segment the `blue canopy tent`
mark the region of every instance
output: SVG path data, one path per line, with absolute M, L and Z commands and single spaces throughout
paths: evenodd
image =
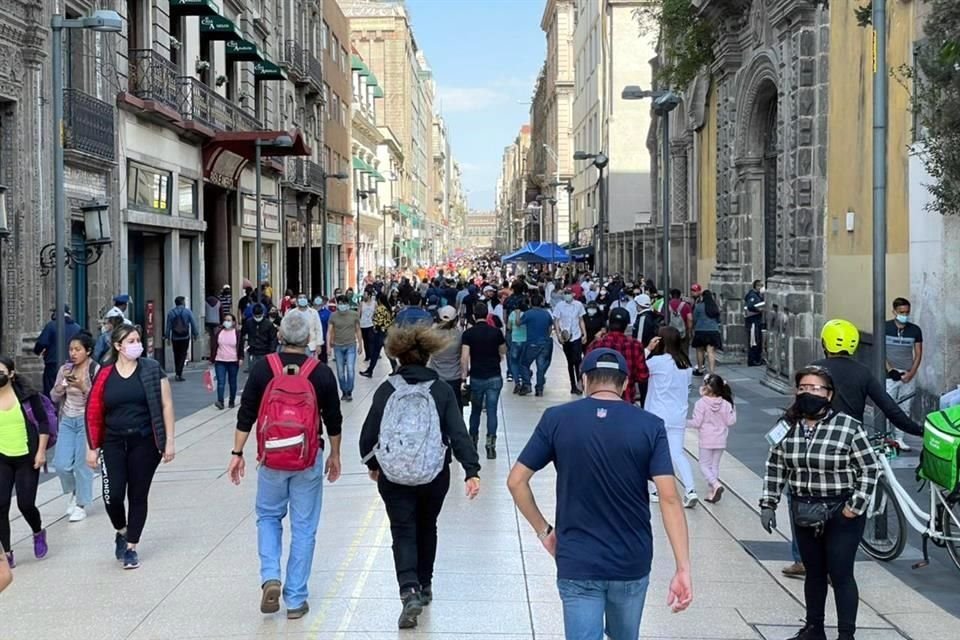
M 516 251 L 501 258 L 502 262 L 552 263 L 568 263 L 571 259 L 569 253 L 561 247 L 555 243 L 545 242 L 529 242 L 523 247 Z

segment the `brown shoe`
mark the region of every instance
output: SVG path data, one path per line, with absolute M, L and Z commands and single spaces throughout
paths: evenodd
M 280 580 L 269 580 L 262 585 L 261 612 L 264 614 L 271 614 L 279 611 L 279 604 L 282 591 Z
M 790 578 L 801 579 L 805 577 L 806 573 L 804 565 L 798 562 L 786 567 L 781 571 L 783 575 Z

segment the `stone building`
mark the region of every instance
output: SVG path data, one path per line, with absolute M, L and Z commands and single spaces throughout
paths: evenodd
M 380 200 L 380 184 L 391 178 L 389 170 L 382 168 L 377 148 L 384 141 L 376 123 L 376 115 L 385 94 L 376 77 L 368 68 L 360 56 L 354 53 L 352 57 L 353 79 L 352 140 L 353 175 L 355 188 L 366 193 L 366 197 L 357 199 L 360 255 L 360 277 L 381 266 L 384 261 L 381 249 L 384 244 L 384 207 L 390 202 Z
M 527 226 L 528 180 L 529 176 L 528 163 L 531 138 L 531 126 L 526 124 L 521 126 L 519 133 L 513 142 L 505 148 L 502 158 L 501 172 L 498 179 L 496 203 L 497 230 L 494 241 L 497 248 L 502 253 L 510 252 L 520 247 L 525 242 L 532 239 L 524 234 Z
M 674 225 L 697 222 L 696 268 L 674 258 L 670 277 L 675 284 L 696 279 L 718 293 L 722 304 L 726 353 L 734 358 L 744 350 L 743 297 L 754 279 L 767 283 L 767 381 L 774 386 L 787 386 L 793 370 L 820 356 L 819 330 L 826 319 L 845 316 L 860 326 L 869 352 L 871 301 L 870 297 L 872 156 L 870 104 L 872 99 L 871 30 L 859 27 L 849 3 L 808 2 L 801 0 L 700 0 L 696 6 L 716 27 L 715 60 L 685 92 L 683 106 L 673 113 L 670 146 L 674 178 L 671 193 Z M 890 82 L 888 294 L 891 299 L 908 291 L 907 145 L 909 141 L 908 94 L 901 83 Z M 890 3 L 889 66 L 894 69 L 910 61 L 913 3 Z M 644 266 L 658 264 L 646 247 L 636 262 Z M 659 155 L 659 133 L 655 128 L 649 149 Z

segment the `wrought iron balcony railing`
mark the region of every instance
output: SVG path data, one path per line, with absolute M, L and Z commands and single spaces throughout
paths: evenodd
M 79 90 L 69 88 L 64 90 L 64 148 L 84 152 L 111 161 L 115 161 L 115 116 L 113 106 Z
M 263 128 L 257 119 L 250 115 L 241 107 L 222 97 L 205 84 L 192 77 L 179 77 L 178 82 L 178 109 L 185 119 L 199 122 L 214 129 L 225 131 L 257 131 Z
M 287 72 L 291 80 L 298 84 L 304 84 L 307 80 L 305 51 L 297 41 L 293 40 L 287 40 L 284 44 L 283 53 L 280 64 Z
M 323 77 L 321 63 L 319 59 L 308 51 L 304 53 L 306 64 L 309 84 L 316 93 L 321 93 L 323 88 Z
M 146 100 L 151 100 L 165 104 L 173 108 L 178 108 L 178 72 L 176 66 L 156 51 L 149 49 L 130 51 L 129 91 L 136 97 Z

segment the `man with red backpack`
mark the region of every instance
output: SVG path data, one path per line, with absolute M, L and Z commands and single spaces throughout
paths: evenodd
M 323 477 L 333 483 L 339 478 L 341 469 L 340 454 L 342 418 L 336 378 L 328 367 L 305 354 L 310 338 L 310 327 L 304 314 L 288 313 L 282 320 L 278 336 L 283 346 L 280 354 L 272 354 L 254 365 L 245 384 L 238 413 L 236 434 L 227 474 L 238 485 L 245 472 L 243 449 L 255 422 L 258 460 L 256 509 L 262 595 L 261 612 L 266 614 L 278 612 L 282 594 L 289 620 L 301 618 L 309 611 L 307 586 L 310 575 L 322 503 Z M 281 583 L 282 520 L 289 511 L 291 538 L 285 583 Z M 322 437 L 325 424 L 331 450 L 325 463 L 323 459 L 324 441 Z

